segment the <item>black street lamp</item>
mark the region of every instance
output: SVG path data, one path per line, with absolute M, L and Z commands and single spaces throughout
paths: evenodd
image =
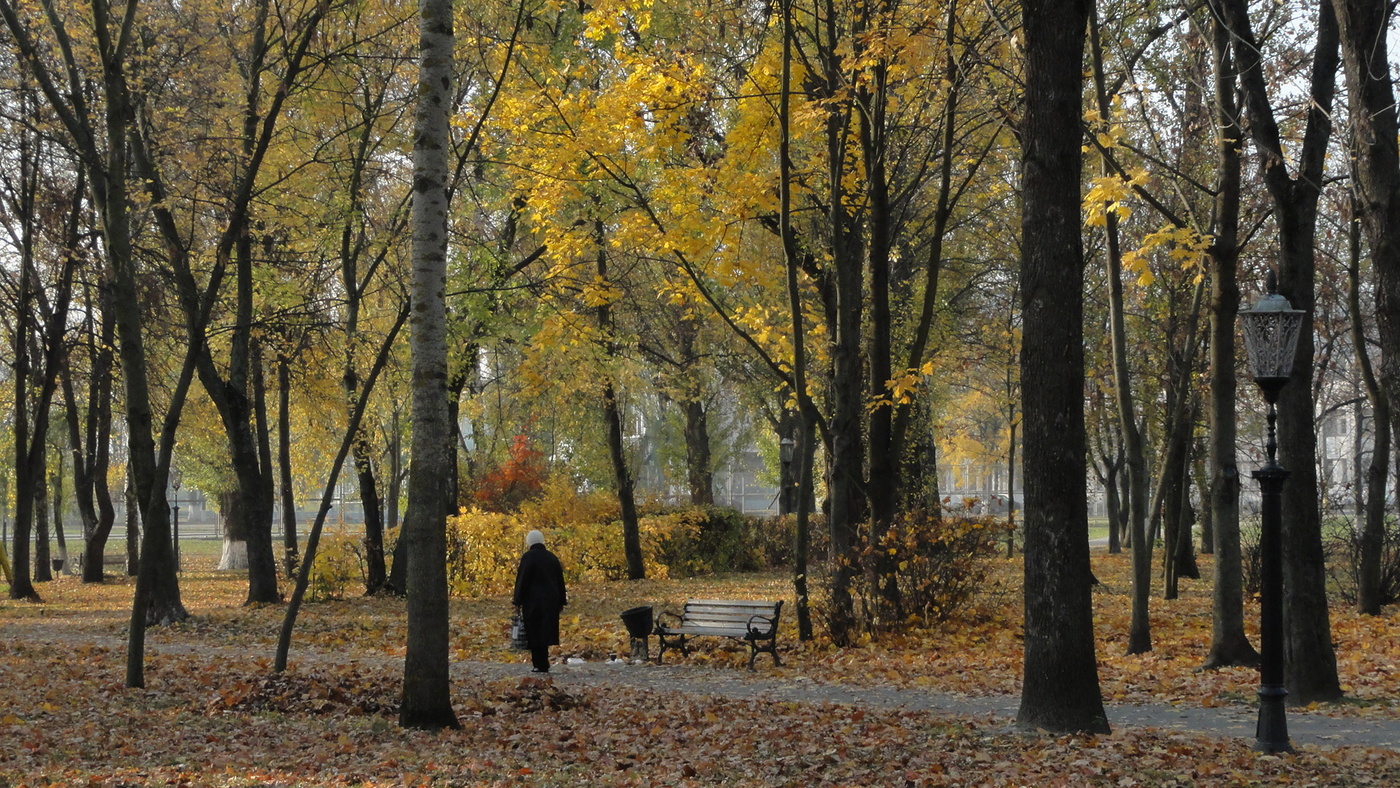
M 1260 548 L 1261 584 L 1261 680 L 1255 750 L 1268 753 L 1291 752 L 1286 720 L 1283 654 L 1281 491 L 1290 473 L 1276 462 L 1276 403 L 1281 390 L 1291 375 L 1297 345 L 1306 313 L 1293 308 L 1286 298 L 1277 294 L 1273 273 L 1268 280 L 1269 293 L 1261 297 L 1253 309 L 1239 312 L 1245 347 L 1252 376 L 1267 404 L 1266 464 L 1252 473 L 1261 488 L 1261 525 Z

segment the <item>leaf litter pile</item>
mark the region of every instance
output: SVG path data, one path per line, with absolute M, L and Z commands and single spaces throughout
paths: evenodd
M 42 586 L 43 604 L 0 602 L 0 786 L 237 786 L 526 785 L 955 786 L 1400 785 L 1400 754 L 1382 749 L 1301 747 L 1293 756 L 1263 756 L 1245 741 L 1130 727 L 1097 738 L 1018 734 L 1003 720 L 899 709 L 676 692 L 673 688 L 576 684 L 528 676 L 526 658 L 504 648 L 508 599 L 453 600 L 452 659 L 515 664 L 507 678 L 454 680 L 452 691 L 461 729 L 433 734 L 397 727 L 404 638 L 403 603 L 392 599 L 358 599 L 306 606 L 299 620 L 289 671 L 274 675 L 270 664 L 282 613 L 279 607 L 242 608 L 243 579 L 223 573 L 189 572 L 181 580 L 190 622 L 149 631 L 145 690 L 123 688 L 129 581 L 87 587 L 68 577 Z M 976 695 L 1016 694 L 1020 670 L 1018 562 L 1000 562 L 974 610 L 938 629 L 836 650 L 820 640 L 799 646 L 790 620 L 782 628 L 783 668 L 765 662 L 751 679 L 742 644 L 698 640 L 698 651 L 666 661 L 711 666 L 728 682 L 786 681 L 865 686 L 915 686 Z M 1197 672 L 1209 644 L 1209 587 L 1193 583 L 1178 602 L 1152 601 L 1154 653 L 1124 656 L 1129 593 L 1126 559 L 1095 553 L 1100 676 L 1106 700 L 1211 705 L 1250 704 L 1259 679 L 1252 669 Z M 628 640 L 616 614 L 639 603 L 668 608 L 691 596 L 790 598 L 786 575 L 761 575 L 577 585 L 565 618 L 563 655 L 594 662 L 624 655 Z M 1348 701 L 1308 712 L 1397 718 L 1394 666 L 1400 659 L 1393 614 L 1368 620 L 1334 609 L 1333 628 Z

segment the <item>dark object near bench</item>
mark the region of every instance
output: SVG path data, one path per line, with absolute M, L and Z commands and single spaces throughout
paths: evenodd
M 687 638 L 701 636 L 718 636 L 745 640 L 750 648 L 749 669 L 753 669 L 758 653 L 769 653 L 773 658 L 775 666 L 781 665 L 776 649 L 776 637 L 782 601 L 772 602 L 733 600 L 690 599 L 686 601 L 682 612 L 678 615 L 668 611 L 660 612 L 654 632 L 660 641 L 657 659 L 659 665 L 667 648 L 679 648 L 684 655 L 689 653 Z

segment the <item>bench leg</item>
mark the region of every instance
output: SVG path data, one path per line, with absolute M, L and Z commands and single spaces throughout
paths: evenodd
M 746 638 L 751 650 L 748 668 L 753 671 L 756 658 L 759 653 L 768 653 L 773 657 L 775 667 L 781 667 L 781 662 L 776 650 L 776 637 L 767 639 L 768 645 L 764 646 L 758 646 L 758 638 Z
M 660 632 L 657 632 L 659 643 L 657 658 L 657 665 L 662 664 L 662 658 L 667 648 L 678 648 L 683 655 L 688 655 L 688 648 L 685 635 L 671 636 L 674 639 L 668 643 L 666 635 Z

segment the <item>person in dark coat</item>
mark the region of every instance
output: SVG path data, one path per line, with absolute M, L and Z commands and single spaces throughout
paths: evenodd
M 531 530 L 526 537 L 527 549 L 520 561 L 516 579 L 513 602 L 525 625 L 526 637 L 532 659 L 534 673 L 549 673 L 549 646 L 560 644 L 559 625 L 562 608 L 568 603 L 562 567 L 557 557 L 544 546 L 544 536 L 539 530 Z

